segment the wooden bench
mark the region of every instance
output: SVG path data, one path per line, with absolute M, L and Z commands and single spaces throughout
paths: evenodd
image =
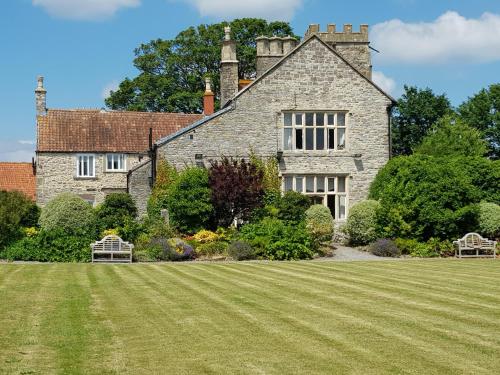
M 92 262 L 123 262 L 132 263 L 132 250 L 134 245 L 124 241 L 118 236 L 113 235 L 108 235 L 101 240 L 91 244 L 92 252 Z
M 455 245 L 455 256 L 459 258 L 468 257 L 491 257 L 496 258 L 496 242 L 483 237 L 477 233 L 468 233 L 462 238 L 458 240 L 453 242 Z

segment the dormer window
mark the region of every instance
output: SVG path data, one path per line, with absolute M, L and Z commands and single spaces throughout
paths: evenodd
M 343 150 L 346 146 L 346 112 L 306 112 L 302 113 L 298 112 L 284 112 L 283 150 L 304 150 L 308 151 L 323 150 Z
M 126 170 L 126 155 L 124 154 L 107 154 L 106 157 L 106 171 L 121 172 L 127 171 Z

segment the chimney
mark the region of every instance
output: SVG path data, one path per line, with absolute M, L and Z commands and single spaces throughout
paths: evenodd
M 208 116 L 214 113 L 214 94 L 211 89 L 211 81 L 210 77 L 206 77 L 205 80 L 206 89 L 204 94 L 203 103 L 204 111 L 203 111 L 206 116 Z
M 46 115 L 47 111 L 46 104 L 46 92 L 47 92 L 43 86 L 43 80 L 44 80 L 43 76 L 38 76 L 37 79 L 37 88 L 35 89 L 36 109 L 36 115 L 38 116 L 42 116 Z
M 275 36 L 271 37 L 261 36 L 256 39 L 257 52 L 256 57 L 256 78 L 259 78 L 260 76 L 274 65 L 288 53 L 297 46 L 298 42 L 295 38 L 289 36 L 285 37 L 279 37 Z
M 238 91 L 238 62 L 236 54 L 236 42 L 230 39 L 230 27 L 224 27 L 225 35 L 222 47 L 221 56 L 220 82 L 221 100 L 221 109 Z

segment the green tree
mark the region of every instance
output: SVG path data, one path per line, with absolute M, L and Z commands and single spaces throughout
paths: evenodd
M 294 36 L 291 26 L 284 22 L 268 22 L 262 19 L 245 18 L 208 25 L 204 24 L 195 27 L 191 27 L 181 32 L 172 40 L 157 39 L 141 45 L 135 51 L 134 65 L 139 71 L 139 75 L 133 79 L 127 78 L 121 82 L 117 91 L 113 91 L 105 101 L 108 107 L 117 110 L 202 113 L 202 98 L 204 90 L 204 76 L 211 76 L 215 93 L 219 98 L 219 78 L 220 56 L 225 26 L 230 25 L 232 37 L 237 42 L 237 52 L 239 63 L 239 78 L 249 78 L 254 76 L 256 69 L 255 38 L 261 35 Z
M 16 191 L 8 192 L 0 189 L 0 250 L 8 244 L 21 238 L 24 235 L 22 229 L 26 227 L 32 227 L 36 225 L 38 220 L 39 212 L 39 207 L 22 193 Z
M 433 128 L 423 140 L 421 144 L 415 148 L 415 153 L 436 156 L 483 156 L 487 153 L 488 149 L 486 141 L 484 140 L 480 131 L 471 127 L 455 116 L 446 116 L 436 122 Z
M 392 121 L 392 152 L 394 156 L 411 154 L 414 148 L 422 142 L 422 140 L 436 122 L 441 117 L 452 112 L 451 105 L 445 94 L 439 95 L 434 94 L 432 90 L 428 88 L 424 89 L 404 85 L 405 92 L 398 101 L 397 106 L 393 114 Z
M 495 159 L 500 159 L 500 83 L 491 85 L 488 89 L 483 89 L 478 93 L 463 103 L 458 109 L 459 114 L 465 122 L 481 131 L 485 139 L 489 144 L 490 151 L 489 156 Z

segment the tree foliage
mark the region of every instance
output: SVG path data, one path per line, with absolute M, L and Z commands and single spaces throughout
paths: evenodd
M 465 122 L 481 131 L 489 145 L 491 158 L 500 159 L 500 83 L 491 85 L 487 89 L 483 89 L 475 95 L 463 103 L 458 109 L 459 114 Z
M 168 190 L 179 177 L 179 173 L 174 166 L 170 165 L 165 159 L 161 159 L 157 161 L 156 178 L 151 194 L 148 200 L 147 207 L 148 216 L 153 219 L 156 219 L 160 218 L 161 210 L 169 208 L 167 199 L 168 195 Z
M 219 95 L 220 56 L 225 26 L 230 25 L 232 37 L 237 42 L 237 54 L 239 62 L 239 78 L 253 77 L 256 71 L 255 38 L 261 35 L 294 36 L 291 26 L 284 22 L 268 22 L 262 19 L 244 18 L 227 22 L 191 27 L 181 32 L 172 40 L 157 39 L 141 45 L 135 51 L 134 65 L 139 71 L 139 75 L 133 79 L 127 78 L 121 82 L 117 91 L 112 92 L 106 100 L 106 106 L 119 110 L 202 113 L 202 98 L 204 90 L 204 76 L 212 77 L 213 89 L 218 99 Z
M 405 92 L 398 101 L 392 117 L 392 149 L 393 155 L 407 155 L 411 154 L 414 148 L 422 142 L 422 140 L 436 122 L 441 117 L 452 112 L 451 105 L 445 94 L 439 95 L 434 94 L 430 88 L 421 89 L 404 85 Z
M 211 167 L 209 173 L 209 183 L 212 193 L 212 201 L 215 211 L 215 216 L 217 224 L 224 227 L 229 226 L 236 218 L 245 221 L 249 219 L 254 209 L 261 206 L 264 194 L 263 181 L 263 172 L 257 168 L 255 164 L 242 160 L 238 161 L 224 157 L 219 161 L 215 161 L 211 163 Z
M 423 140 L 421 144 L 415 148 L 415 153 L 436 156 L 476 156 L 480 157 L 485 155 L 488 150 L 487 143 L 484 139 L 480 131 L 471 127 L 455 116 L 445 116 L 437 122 L 428 134 Z
M 124 227 L 130 219 L 134 219 L 137 215 L 137 209 L 135 203 L 130 195 L 126 193 L 111 193 L 105 197 L 104 202 L 100 205 L 96 211 L 98 221 L 102 228 L 103 229 L 107 229 Z

